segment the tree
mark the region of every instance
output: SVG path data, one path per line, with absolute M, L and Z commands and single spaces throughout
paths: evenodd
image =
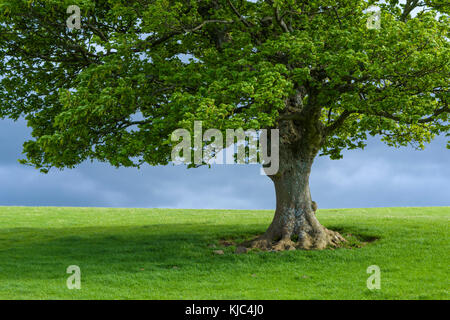
M 251 243 L 263 249 L 322 248 L 345 241 L 339 234 L 322 226 L 314 215 L 308 180 L 315 156 L 326 155 L 338 160 L 343 149 L 364 148 L 366 137 L 378 135 L 389 145 L 397 147 L 411 144 L 420 149 L 435 136 L 449 130 L 449 7 L 447 1 L 408 0 L 403 5 L 399 1 L 279 0 L 252 1 L 234 0 L 99 0 L 44 1 L 0 0 L 0 116 L 16 119 L 24 115 L 32 131 L 33 139 L 24 143 L 25 163 L 47 172 L 50 168 L 71 168 L 88 159 L 96 159 L 118 166 L 163 165 L 169 163 L 172 145 L 170 135 L 177 128 L 192 128 L 193 120 L 202 120 L 205 128 L 280 129 L 280 167 L 278 173 L 270 176 L 275 186 L 277 205 L 274 219 L 265 234 Z M 68 29 L 66 25 L 68 5 L 81 7 L 81 29 Z M 381 29 L 367 29 L 368 7 L 376 3 L 381 11 Z

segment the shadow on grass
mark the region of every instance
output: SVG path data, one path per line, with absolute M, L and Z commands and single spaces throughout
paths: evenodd
M 219 256 L 214 253 L 211 244 L 218 244 L 219 239 L 226 237 L 249 237 L 264 230 L 265 225 L 210 225 L 188 224 L 156 224 L 154 225 L 132 226 L 52 228 L 22 228 L 0 229 L 0 276 L 6 269 L 11 271 L 15 268 L 22 269 L 13 276 L 22 277 L 33 272 L 33 268 L 37 267 L 45 269 L 55 264 L 60 264 L 66 267 L 71 264 L 79 264 L 109 268 L 127 268 L 131 265 L 146 265 L 154 269 L 165 269 L 179 266 L 195 268 L 217 264 L 218 258 L 223 263 L 232 263 L 236 256 L 227 254 Z
M 327 226 L 327 228 L 340 233 L 348 242 L 342 244 L 339 248 L 360 248 L 365 246 L 380 239 L 381 237 L 373 234 L 371 230 L 362 229 L 352 226 L 344 226 L 341 225 L 337 226 Z M 238 246 L 247 241 L 255 239 L 263 233 L 251 236 L 253 237 L 244 237 L 241 235 L 230 237 L 220 239 L 219 243 L 220 247 Z M 336 248 L 331 246 L 326 249 L 334 249 Z M 257 250 L 253 249 L 253 252 L 262 250 Z
M 369 244 L 381 239 L 381 236 L 373 234 L 371 230 L 364 229 L 353 226 L 349 227 L 350 226 L 343 226 L 326 226 L 330 229 L 338 232 L 348 241 L 345 243 L 343 243 L 342 248 L 361 248 L 366 246 Z
M 373 242 L 382 238 L 380 235 L 374 234 L 372 230 L 365 228 L 361 228 L 354 226 L 344 226 L 340 225 L 334 226 L 335 225 L 331 225 L 326 228 L 336 231 L 345 236 L 352 236 L 356 238 L 360 241 L 369 242 Z
M 212 272 L 234 267 L 238 263 L 248 260 L 256 260 L 260 263 L 272 263 L 281 258 L 277 253 L 253 254 L 239 255 L 233 254 L 235 246 L 224 246 L 220 239 L 232 239 L 237 242 L 251 238 L 265 231 L 266 225 L 262 224 L 244 225 L 155 224 L 139 226 L 113 226 L 58 228 L 22 228 L 0 229 L 0 278 L 21 279 L 29 277 L 47 279 L 58 277 L 70 265 L 78 265 L 92 274 L 101 275 L 103 271 L 122 273 L 138 273 L 144 270 L 153 274 L 168 272 L 169 269 L 186 270 L 195 270 L 195 272 Z M 354 229 L 343 227 L 329 227 L 344 233 L 351 232 L 358 234 Z M 319 253 L 297 253 L 299 259 L 311 255 L 320 260 Z M 219 248 L 224 250 L 224 255 L 218 255 L 213 252 Z M 367 234 L 360 234 L 361 239 L 369 240 Z

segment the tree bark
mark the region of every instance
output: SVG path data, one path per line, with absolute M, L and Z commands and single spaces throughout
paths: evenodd
M 272 222 L 267 230 L 262 236 L 251 242 L 251 247 L 267 250 L 321 249 L 331 246 L 338 246 L 342 242 L 346 241 L 339 233 L 329 230 L 320 224 L 313 209 L 309 185 L 309 178 L 314 159 L 320 148 L 321 139 L 313 139 L 305 133 L 297 135 L 304 138 L 294 142 L 285 139 L 286 127 L 280 130 L 279 170 L 277 174 L 269 176 L 274 183 L 276 194 L 276 211 Z M 312 129 L 307 131 L 311 133 Z

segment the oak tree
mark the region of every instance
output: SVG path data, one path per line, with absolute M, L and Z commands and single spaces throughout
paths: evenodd
M 367 136 L 378 136 L 389 145 L 396 147 L 411 144 L 420 149 L 438 134 L 447 133 L 449 128 L 449 6 L 446 0 L 367 1 L 359 0 L 106 0 L 0 0 L 0 117 L 25 118 L 32 129 L 32 139 L 24 143 L 25 162 L 45 172 L 51 168 L 71 168 L 84 161 L 96 159 L 117 166 L 164 165 L 169 163 L 172 148 L 171 133 L 178 128 L 192 128 L 193 121 L 203 121 L 204 128 L 280 129 L 280 166 L 277 174 L 269 176 L 275 186 L 277 205 L 274 219 L 266 232 L 250 244 L 264 249 L 323 248 L 345 241 L 339 234 L 322 226 L 314 214 L 309 186 L 309 176 L 314 159 L 321 154 L 338 160 L 343 149 L 364 148 Z M 70 4 L 81 7 L 81 29 L 69 29 L 66 23 Z M 371 15 L 367 8 L 376 4 L 380 9 L 380 28 L 368 28 L 367 22 Z

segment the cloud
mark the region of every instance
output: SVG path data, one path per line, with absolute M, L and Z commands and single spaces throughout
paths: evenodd
M 384 206 L 442 206 L 449 205 L 450 191 L 448 184 L 450 173 L 448 165 L 450 160 L 448 151 L 445 147 L 446 140 L 442 137 L 438 137 L 424 152 L 405 148 L 401 149 L 392 149 L 373 139 L 369 141 L 368 147 L 363 151 L 359 150 L 347 151 L 342 160 L 336 161 L 325 159 L 320 159 L 313 169 L 311 180 L 312 190 L 320 190 L 317 194 L 312 193 L 319 198 L 318 202 L 324 203 L 325 207 L 363 207 Z M 337 202 L 337 206 L 331 204 Z
M 23 120 L 14 123 L 8 120 L 1 120 L 0 128 L 0 205 L 142 207 L 258 209 L 273 209 L 275 205 L 274 188 L 269 178 L 260 175 L 258 165 L 216 165 L 210 168 L 187 169 L 183 166 L 145 167 L 140 170 L 127 168 L 116 169 L 102 163 L 84 163 L 74 170 L 52 171 L 45 175 L 30 167 L 23 166 L 17 163 L 17 158 L 22 158 L 21 147 L 23 143 L 29 136 L 29 130 Z M 370 140 L 366 149 L 345 152 L 344 159 L 336 161 L 325 158 L 318 158 L 315 162 L 311 176 L 311 190 L 313 198 L 323 208 L 390 206 L 414 206 L 449 205 L 450 191 L 448 184 L 450 173 L 449 165 L 450 161 L 449 151 L 445 147 L 445 138 L 439 138 L 424 151 L 419 152 L 409 149 L 391 149 L 374 139 Z

